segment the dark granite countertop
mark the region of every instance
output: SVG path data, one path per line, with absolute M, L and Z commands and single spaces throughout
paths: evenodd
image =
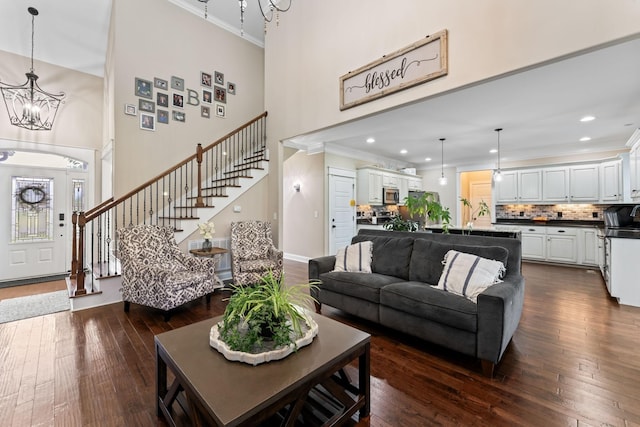
M 499 225 L 528 225 L 547 226 L 570 227 L 597 227 L 604 228 L 604 221 L 600 220 L 579 220 L 557 219 L 550 219 L 546 221 L 539 221 L 531 219 L 523 219 L 510 218 L 506 219 L 497 219 L 494 224 Z
M 640 228 L 633 228 L 609 228 L 605 229 L 605 237 L 617 238 L 636 239 L 640 239 Z

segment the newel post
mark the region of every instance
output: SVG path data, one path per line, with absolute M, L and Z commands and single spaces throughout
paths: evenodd
M 75 210 L 72 215 L 72 255 L 70 275 L 70 279 L 76 279 L 77 275 L 77 226 L 78 214 Z
M 86 294 L 86 290 L 84 286 L 85 279 L 84 262 L 84 242 L 85 230 L 86 218 L 84 212 L 80 212 L 77 221 L 78 226 L 79 230 L 78 235 L 77 255 L 76 276 L 76 285 L 75 296 L 84 295 Z
M 196 156 L 197 164 L 197 197 L 195 207 L 206 207 L 205 203 L 203 202 L 202 193 L 202 175 L 201 166 L 203 159 L 203 150 L 201 144 L 197 144 Z

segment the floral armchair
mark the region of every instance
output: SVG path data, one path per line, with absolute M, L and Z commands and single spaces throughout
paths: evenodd
M 282 275 L 283 265 L 283 252 L 274 247 L 270 222 L 262 221 L 241 221 L 231 223 L 231 250 L 232 272 L 234 285 L 241 286 L 260 283 L 261 279 L 271 270 L 277 279 Z
M 215 260 L 208 258 L 197 258 L 183 253 L 176 243 L 173 230 L 169 227 L 162 227 L 154 225 L 140 225 L 118 230 L 118 244 L 122 273 L 122 294 L 125 312 L 129 312 L 130 302 L 156 308 L 165 311 L 165 320 L 169 319 L 171 310 L 183 304 L 206 295 L 207 304 L 210 300 L 210 295 L 217 287 L 214 274 Z

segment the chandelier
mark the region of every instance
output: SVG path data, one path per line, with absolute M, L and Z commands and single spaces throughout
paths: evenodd
M 274 16 L 274 12 L 278 16 L 277 12 L 287 12 L 291 6 L 292 0 L 258 0 L 258 5 L 265 22 L 271 22 Z M 248 4 L 246 0 L 239 0 L 240 14 L 240 23 L 241 35 L 244 36 L 244 17 Z M 210 0 L 198 0 L 199 2 L 204 3 L 204 18 L 207 19 L 208 15 L 207 5 Z
M 39 13 L 37 9 L 29 6 L 28 11 L 32 17 L 31 50 L 31 66 L 30 71 L 26 73 L 27 81 L 23 84 L 19 86 L 10 85 L 0 82 L 0 87 L 9 116 L 11 124 L 20 127 L 31 130 L 51 130 L 53 125 L 58 108 L 66 95 L 63 93 L 56 95 L 52 94 L 41 89 L 37 83 L 38 76 L 34 72 L 33 62 L 34 40 L 34 22 L 35 18 Z

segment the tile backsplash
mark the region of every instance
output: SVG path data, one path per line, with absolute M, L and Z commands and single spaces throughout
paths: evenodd
M 603 211 L 611 205 L 591 204 L 568 204 L 546 205 L 529 205 L 516 204 L 512 205 L 498 205 L 495 207 L 496 219 L 531 219 L 535 217 L 543 217 L 547 219 L 586 220 L 594 220 L 599 221 L 603 220 Z

